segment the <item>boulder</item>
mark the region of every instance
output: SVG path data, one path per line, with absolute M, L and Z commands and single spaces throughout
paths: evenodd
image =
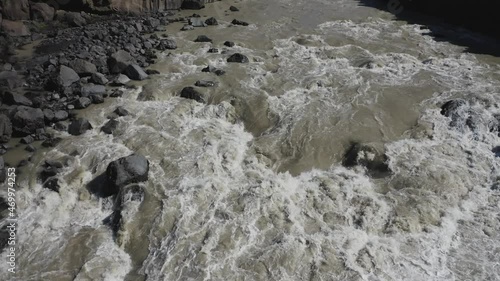
M 212 17 L 208 18 L 205 22 L 206 25 L 211 25 L 209 26 L 218 25 L 218 23 L 217 19 L 213 18 L 215 17 Z
M 85 60 L 80 59 L 76 59 L 70 63 L 69 67 L 70 66 L 80 77 L 89 76 L 97 72 L 97 67 L 93 64 Z
M 82 13 L 74 12 L 70 12 L 65 14 L 65 21 L 70 25 L 76 27 L 81 27 L 86 25 L 87 24 L 86 19 L 80 14 Z
M 73 69 L 63 65 L 61 65 L 57 76 L 57 80 L 56 82 L 60 87 L 65 88 L 70 86 L 74 83 L 80 80 L 79 76 Z
M 0 143 L 6 143 L 10 141 L 13 129 L 12 128 L 12 124 L 10 120 L 6 115 L 2 114 L 0 114 Z
M 192 25 L 186 24 L 181 28 L 181 31 L 186 31 L 193 30 L 194 28 Z
M 80 97 L 82 98 L 78 98 L 73 104 L 76 109 L 83 109 L 88 107 L 92 103 L 90 99 L 91 98 L 85 97 Z
M 196 42 L 212 42 L 213 40 L 208 37 L 204 35 L 200 35 L 193 41 Z
M 125 85 L 130 82 L 130 78 L 123 74 L 120 74 L 113 80 L 112 85 L 115 86 L 121 86 Z
M 204 21 L 200 18 L 196 17 L 192 17 L 188 19 L 188 24 L 194 27 L 205 27 L 206 25 Z
M 246 22 L 235 19 L 231 22 L 234 26 L 235 25 L 247 26 L 250 25 Z
M 31 19 L 35 21 L 50 21 L 54 19 L 55 15 L 55 9 L 52 7 L 45 3 L 31 3 L 30 7 L 31 13 Z
M 165 50 L 170 50 L 177 49 L 177 46 L 176 41 L 175 41 L 171 39 L 164 39 L 163 41 L 162 39 L 156 48 L 157 49 L 162 51 Z
M 129 111 L 128 111 L 124 108 L 122 106 L 118 106 L 114 111 L 114 113 L 121 117 L 122 116 L 128 116 L 130 114 Z
M 197 91 L 192 87 L 185 87 L 181 92 L 180 96 L 187 99 L 191 99 L 195 100 L 199 102 L 205 102 L 205 100 L 202 94 Z
M 42 110 L 38 108 L 34 108 L 25 106 L 18 106 L 11 120 L 13 129 L 14 136 L 23 137 L 32 134 L 36 133 L 36 129 L 44 128 L 45 124 L 44 119 L 44 114 Z
M 103 195 L 107 196 L 117 194 L 120 190 L 122 188 L 129 184 L 143 182 L 148 180 L 149 166 L 149 162 L 144 156 L 137 154 L 133 154 L 126 157 L 121 158 L 110 163 L 107 168 L 105 173 L 107 185 L 105 187 L 106 190 L 103 190 Z
M 81 96 L 83 97 L 87 97 L 91 95 L 104 95 L 106 92 L 106 87 L 102 85 L 98 85 L 90 83 L 88 84 L 86 84 L 82 85 L 81 90 Z
M 352 143 L 351 145 L 345 154 L 342 163 L 346 167 L 353 167 L 358 165 L 362 166 L 366 168 L 369 175 L 373 177 L 383 177 L 388 175 L 391 173 L 390 169 L 388 165 L 388 159 L 384 152 L 376 147 L 372 145 L 356 143 Z
M 249 61 L 248 57 L 239 53 L 236 53 L 232 55 L 227 59 L 227 62 L 242 63 L 248 63 Z
M 88 120 L 83 118 L 78 118 L 80 119 L 75 120 L 69 125 L 68 129 L 68 133 L 72 135 L 76 136 L 80 135 L 84 133 L 88 130 L 90 130 L 93 128 L 89 121 Z
M 32 34 L 30 32 L 29 30 L 25 25 L 23 22 L 18 21 L 14 21 L 3 19 L 0 25 L 0 29 L 4 31 L 7 34 L 14 37 L 24 36 L 28 36 Z
M 29 106 L 31 107 L 33 105 L 31 100 L 22 95 L 10 92 L 11 91 L 4 91 L 2 95 L 2 101 L 4 104 L 11 105 L 20 105 Z
M 2 14 L 4 19 L 11 20 L 28 20 L 30 19 L 30 15 L 29 4 L 28 0 L 1 0 L 0 3 L 0 10 Z
M 230 11 L 235 12 L 239 11 L 239 9 L 238 8 L 234 6 L 230 6 L 229 9 Z
M 61 110 L 59 110 L 54 112 L 54 121 L 63 121 L 68 119 L 69 117 L 69 115 L 67 111 Z
M 14 71 L 1 71 L 0 74 L 0 87 L 4 87 L 11 90 L 18 88 L 23 86 L 23 79 Z
M 235 45 L 235 43 L 231 41 L 225 41 L 224 44 L 225 46 L 230 47 L 234 47 Z
M 126 69 L 128 65 L 135 63 L 135 61 L 132 56 L 128 52 L 121 50 L 119 50 L 111 55 L 108 59 L 107 61 L 108 67 L 110 72 L 116 74 L 121 73 Z
M 104 103 L 104 96 L 101 94 L 93 94 L 89 96 L 90 98 L 92 103 L 95 104 L 99 104 Z
M 102 74 L 98 72 L 92 74 L 91 79 L 90 81 L 96 84 L 101 85 L 106 85 L 109 81 L 104 74 Z
M 197 10 L 201 9 L 205 7 L 205 0 L 186 0 L 182 1 L 181 9 L 192 9 Z
M 146 79 L 148 76 L 143 69 L 139 66 L 135 64 L 130 64 L 125 70 L 125 74 L 131 79 L 140 81 Z
M 110 119 L 100 130 L 106 134 L 113 134 L 113 133 L 116 129 L 119 123 L 118 121 L 114 119 Z

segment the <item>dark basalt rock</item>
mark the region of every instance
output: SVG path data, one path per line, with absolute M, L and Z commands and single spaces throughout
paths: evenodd
M 249 24 L 249 23 L 235 19 L 231 22 L 234 26 L 235 25 L 248 26 Z
M 205 0 L 186 0 L 182 1 L 181 9 L 186 9 L 197 10 L 201 9 L 205 7 Z
M 90 130 L 93 128 L 92 126 L 87 119 L 81 118 L 78 119 L 73 121 L 68 128 L 68 133 L 72 135 L 76 136 L 80 135 L 84 133 L 88 130 Z
M 212 42 L 213 40 L 204 35 L 200 35 L 193 41 L 198 42 Z
M 113 134 L 113 133 L 116 129 L 119 123 L 118 121 L 114 119 L 110 119 L 101 129 L 101 131 L 107 134 Z
M 234 6 L 230 6 L 229 9 L 230 11 L 235 12 L 239 11 L 239 9 L 238 8 Z
M 180 96 L 187 99 L 192 99 L 197 101 L 198 102 L 205 102 L 205 100 L 202 94 L 197 91 L 192 87 L 185 87 L 181 92 Z
M 156 49 L 161 51 L 168 50 L 172 50 L 177 49 L 177 45 L 175 40 L 169 39 L 162 39 L 159 44 L 156 48 Z
M 125 73 L 130 79 L 140 81 L 145 79 L 149 77 L 148 76 L 146 72 L 139 66 L 135 64 L 129 64 L 125 70 Z
M 114 113 L 118 115 L 119 116 L 128 116 L 130 114 L 129 111 L 128 111 L 124 108 L 122 106 L 118 106 L 114 111 Z
M 342 162 L 345 167 L 353 167 L 358 165 L 363 166 L 366 168 L 369 175 L 376 178 L 384 177 L 390 174 L 391 172 L 387 163 L 388 159 L 386 155 L 382 152 L 378 151 L 375 147 L 369 145 L 365 145 L 358 143 L 353 143 L 347 151 Z
M 216 83 L 212 81 L 200 80 L 198 80 L 195 84 L 195 86 L 202 87 L 212 87 L 216 86 Z
M 129 184 L 143 182 L 148 180 L 149 166 L 149 161 L 144 156 L 137 154 L 133 154 L 129 156 L 121 158 L 110 163 L 105 172 L 107 184 L 102 191 L 102 196 L 108 196 L 116 194 L 124 187 Z
M 208 18 L 205 22 L 206 25 L 211 25 L 209 26 L 218 25 L 218 23 L 217 19 L 213 18 L 215 17 L 212 17 Z
M 135 61 L 133 57 L 128 52 L 121 50 L 119 50 L 111 55 L 108 59 L 107 62 L 110 73 L 118 74 L 123 72 L 127 67 L 129 65 L 135 63 Z
M 249 61 L 248 57 L 239 53 L 236 53 L 232 55 L 227 59 L 227 62 L 242 63 L 248 63 Z
M 235 43 L 231 41 L 225 41 L 224 44 L 225 46 L 230 47 L 234 47 L 235 45 Z
M 36 130 L 40 128 L 44 128 L 45 124 L 44 118 L 44 114 L 42 110 L 38 108 L 36 109 L 31 107 L 23 106 L 18 106 L 11 120 L 12 122 L 13 132 L 15 136 L 22 137 L 32 134 L 36 133 Z

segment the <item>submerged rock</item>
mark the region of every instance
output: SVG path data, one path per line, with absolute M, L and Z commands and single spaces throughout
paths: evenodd
M 212 42 L 213 40 L 208 37 L 204 35 L 200 35 L 193 41 L 198 42 Z
M 68 133 L 72 135 L 76 136 L 80 135 L 84 133 L 88 130 L 90 130 L 93 128 L 89 121 L 87 119 L 83 118 L 78 118 L 80 119 L 75 120 L 69 125 L 68 129 Z
M 391 172 L 389 167 L 387 163 L 388 159 L 386 155 L 373 146 L 364 144 L 357 143 L 353 143 L 347 151 L 344 156 L 342 163 L 345 167 L 353 167 L 358 165 L 363 166 L 367 169 L 370 176 L 375 177 L 383 177 L 389 175 Z
M 108 196 L 113 195 L 118 193 L 121 188 L 129 184 L 143 182 L 148 180 L 149 166 L 149 162 L 144 156 L 137 154 L 132 154 L 132 155 L 125 157 L 119 159 L 114 161 L 109 164 L 106 170 L 106 178 L 107 184 L 104 188 L 103 193 L 104 196 Z
M 180 96 L 187 99 L 191 99 L 195 100 L 199 102 L 205 102 L 205 100 L 202 94 L 197 91 L 192 87 L 185 87 L 181 92 Z
M 227 59 L 227 62 L 242 63 L 248 63 L 249 61 L 248 57 L 239 53 L 236 53 L 232 55 Z
M 248 26 L 249 24 L 249 23 L 235 19 L 231 22 L 234 26 L 235 25 Z
M 114 119 L 110 119 L 100 130 L 106 134 L 113 134 L 113 133 L 116 129 L 119 123 L 118 121 Z

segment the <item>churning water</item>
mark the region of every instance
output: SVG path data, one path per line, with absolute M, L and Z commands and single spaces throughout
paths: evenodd
M 463 48 L 428 37 L 426 27 L 394 20 L 390 14 L 359 5 L 356 1 L 316 0 L 238 1 L 239 13 L 224 12 L 231 2 L 215 2 L 200 14 L 217 17 L 221 25 L 180 32 L 181 23 L 168 25 L 168 34 L 178 42 L 178 50 L 163 53 L 155 68 L 163 72 L 121 97 L 82 113 L 95 127 L 83 137 L 70 137 L 40 158 L 67 162 L 59 194 L 40 187 L 34 171 L 18 192 L 20 257 L 18 280 L 426 280 L 500 280 L 500 160 L 492 151 L 500 142 L 497 131 L 492 129 L 500 112 L 500 67 L 497 58 L 463 52 Z M 105 170 L 109 162 L 136 151 L 148 157 L 152 167 L 142 203 L 131 199 L 124 204 L 122 226 L 115 237 L 103 220 L 112 213 L 113 200 L 94 197 L 85 186 Z M 343 168 L 341 159 L 354 141 L 386 153 L 390 173 L 375 177 L 362 166 Z M 199 89 L 208 97 L 208 105 L 177 97 L 181 89 L 201 79 L 217 81 L 218 87 Z M 113 135 L 105 135 L 98 130 L 118 104 L 132 113 L 119 119 L 119 127 Z M 440 114 L 440 105 L 455 97 L 466 100 L 451 126 L 451 119 Z M 225 39 L 237 44 L 225 54 L 206 53 L 212 44 L 192 42 L 200 33 L 211 37 L 220 50 Z M 249 56 L 249 64 L 228 64 L 225 59 L 235 51 Z M 208 64 L 227 71 L 223 76 L 200 72 Z M 231 26 L 233 17 L 252 23 L 249 27 Z

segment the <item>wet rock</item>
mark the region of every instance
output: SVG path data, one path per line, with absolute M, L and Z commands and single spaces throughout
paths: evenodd
M 220 51 L 216 48 L 210 48 L 208 51 L 208 53 L 217 53 Z
M 206 101 L 205 100 L 202 94 L 197 91 L 192 87 L 186 87 L 181 91 L 180 96 L 187 99 L 192 99 L 202 103 Z
M 462 123 L 466 121 L 464 120 L 465 116 L 465 110 L 464 108 L 466 104 L 466 101 L 461 99 L 457 99 L 455 100 L 451 100 L 442 105 L 440 113 L 445 116 L 451 118 L 450 126 L 454 127 L 458 127 L 462 126 Z
M 184 25 L 181 29 L 181 31 L 185 31 L 194 30 L 194 27 L 191 25 L 188 24 Z
M 92 103 L 90 99 L 91 98 L 85 97 L 80 97 L 82 98 L 78 98 L 73 104 L 76 109 L 83 109 L 88 107 Z
M 84 133 L 88 130 L 90 130 L 93 128 L 92 126 L 87 119 L 81 118 L 78 119 L 73 121 L 68 128 L 68 133 L 72 135 L 76 136 L 80 135 Z
M 45 124 L 44 119 L 44 115 L 42 110 L 38 108 L 34 108 L 25 106 L 18 106 L 16 111 L 11 120 L 12 121 L 13 133 L 16 136 L 23 137 L 32 134 L 36 133 L 36 130 L 40 128 L 44 128 Z
M 161 73 L 157 70 L 152 69 L 148 69 L 147 71 L 146 69 L 146 74 L 151 75 L 157 75 Z
M 49 179 L 43 183 L 43 187 L 49 189 L 58 193 L 59 193 L 60 187 L 59 185 L 58 178 L 51 178 Z
M 80 59 L 76 59 L 70 63 L 70 66 L 80 77 L 89 76 L 97 72 L 97 67 L 93 64 L 85 60 Z
M 198 80 L 195 84 L 195 86 L 202 87 L 212 87 L 216 86 L 216 83 L 212 81 L 200 80 Z
M 118 106 L 114 111 L 114 113 L 115 113 L 119 116 L 128 116 L 130 114 L 129 111 L 128 111 L 124 108 L 122 106 Z
M 132 154 L 132 155 L 125 157 L 119 159 L 114 161 L 109 164 L 106 170 L 106 182 L 108 183 L 104 188 L 106 189 L 102 191 L 104 196 L 114 195 L 118 193 L 120 189 L 129 184 L 143 182 L 148 180 L 149 166 L 149 162 L 144 156 L 137 154 Z
M 2 114 L 0 114 L 0 143 L 7 143 L 11 139 L 12 131 L 13 133 L 12 124 L 10 120 L 6 115 Z
M 117 128 L 119 123 L 118 121 L 114 119 L 110 119 L 101 129 L 101 131 L 107 134 L 113 134 L 113 133 L 116 129 Z
M 373 146 L 357 143 L 353 143 L 347 151 L 342 162 L 345 167 L 352 167 L 358 165 L 366 167 L 370 176 L 375 177 L 383 177 L 389 175 L 391 172 L 387 163 L 388 159 L 386 155 Z
M 171 39 L 164 39 L 162 40 L 161 40 L 159 45 L 157 47 L 158 50 L 172 50 L 177 49 L 177 46 L 176 41 L 175 41 Z
M 2 101 L 4 104 L 11 105 L 19 105 L 30 106 L 30 108 L 33 104 L 31 100 L 22 95 L 10 92 L 11 91 L 6 91 L 2 93 Z
M 36 150 L 36 148 L 32 145 L 28 145 L 25 147 L 25 151 L 31 152 L 35 152 Z
M 34 142 L 35 140 L 33 136 L 29 135 L 28 136 L 21 138 L 20 143 L 25 144 L 30 144 Z
M 215 17 L 212 17 L 208 18 L 205 22 L 205 24 L 211 26 L 218 25 L 218 23 L 217 19 L 213 18 Z
M 235 45 L 235 43 L 231 41 L 225 41 L 224 44 L 225 46 L 230 47 L 234 47 Z
M 182 1 L 181 9 L 186 9 L 197 10 L 201 9 L 205 7 L 205 0 L 186 0 Z
M 198 42 L 212 42 L 212 39 L 211 39 L 204 35 L 200 35 L 193 41 Z
M 194 27 L 205 27 L 206 25 L 204 21 L 200 18 L 198 18 L 192 17 L 194 18 L 189 18 L 188 20 L 188 24 Z
M 125 69 L 125 73 L 130 79 L 140 81 L 145 79 L 149 77 L 148 76 L 144 70 L 139 66 L 135 64 L 131 64 Z
M 128 52 L 121 50 L 119 50 L 111 55 L 108 59 L 107 62 L 110 73 L 112 73 L 116 74 L 121 73 L 126 69 L 128 65 L 135 63 L 135 61 L 133 57 Z
M 98 85 L 90 83 L 88 84 L 86 84 L 82 85 L 81 90 L 81 96 L 83 97 L 87 97 L 91 95 L 102 95 L 106 93 L 106 87 L 102 85 Z
M 89 96 L 92 103 L 95 104 L 99 104 L 104 103 L 104 99 L 102 94 L 93 94 Z
M 51 21 L 54 19 L 55 15 L 55 9 L 45 3 L 31 3 L 30 7 L 31 13 L 31 19 L 35 21 Z
M 90 80 L 93 83 L 99 85 L 106 85 L 109 81 L 104 74 L 97 72 L 95 73 L 93 73 Z
M 238 8 L 234 6 L 230 6 L 229 9 L 230 11 L 235 12 L 239 11 L 239 9 Z
M 235 25 L 247 26 L 250 25 L 246 22 L 235 19 L 231 22 L 234 26 Z
M 42 146 L 45 147 L 55 147 L 58 143 L 62 141 L 62 138 L 57 137 L 55 138 L 49 138 L 42 142 Z
M 114 89 L 110 95 L 110 97 L 119 97 L 123 96 L 124 92 L 122 90 L 116 89 L 115 91 Z
M 31 34 L 28 28 L 23 22 L 19 21 L 2 20 L 0 24 L 1 30 L 2 30 L 7 34 L 13 37 L 26 36 L 32 35 Z
M 126 75 L 120 74 L 113 80 L 112 85 L 115 86 L 123 86 L 130 82 L 131 80 Z
M 248 63 L 249 61 L 248 57 L 239 53 L 236 53 L 232 55 L 227 59 L 227 62 L 242 63 Z

